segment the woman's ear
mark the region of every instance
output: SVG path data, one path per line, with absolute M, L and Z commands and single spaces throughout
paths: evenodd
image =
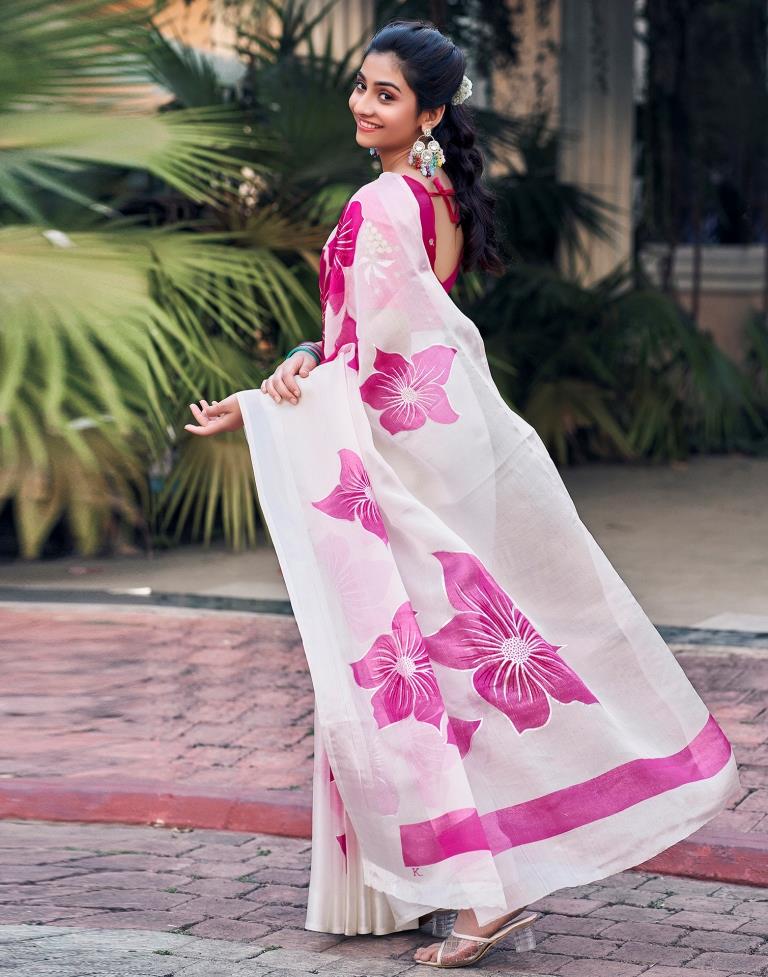
M 428 127 L 432 129 L 436 127 L 443 117 L 445 106 L 438 107 L 440 108 L 428 110 L 424 112 L 420 123 L 420 127 Z

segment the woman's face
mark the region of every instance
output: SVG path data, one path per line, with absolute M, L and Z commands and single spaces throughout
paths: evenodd
M 437 110 L 426 110 L 417 117 L 415 93 L 408 85 L 398 66 L 397 60 L 391 52 L 371 52 L 364 59 L 349 99 L 349 106 L 356 121 L 356 138 L 359 145 L 368 148 L 373 146 L 384 152 L 409 148 L 421 133 L 421 125 L 435 126 L 442 115 L 442 107 Z M 365 122 L 373 124 L 377 128 L 365 127 Z

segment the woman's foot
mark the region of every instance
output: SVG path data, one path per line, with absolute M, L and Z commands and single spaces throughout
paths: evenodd
M 522 907 L 493 920 L 481 927 L 478 923 L 474 911 L 470 909 L 460 910 L 454 925 L 454 931 L 462 934 L 489 937 L 505 924 L 509 922 L 526 907 Z M 461 940 L 457 949 L 450 953 L 443 953 L 442 963 L 455 963 L 472 956 L 477 952 L 478 945 L 475 941 Z M 417 948 L 414 955 L 414 960 L 427 961 L 435 961 L 441 943 L 437 942 L 426 946 Z

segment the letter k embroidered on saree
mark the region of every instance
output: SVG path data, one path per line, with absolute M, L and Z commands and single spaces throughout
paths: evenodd
M 722 810 L 741 786 L 730 743 L 657 631 L 581 520 L 537 431 L 505 403 L 492 379 L 479 330 L 450 298 L 431 269 L 420 231 L 418 202 L 402 176 L 387 171 L 354 193 L 322 250 L 320 284 L 323 318 L 323 361 L 301 383 L 299 404 L 277 403 L 259 390 L 238 391 L 260 502 L 283 573 L 313 680 L 319 736 L 331 767 L 334 786 L 359 840 L 365 883 L 386 894 L 399 924 L 433 908 L 474 908 L 481 923 L 566 886 L 581 885 L 641 863 L 692 833 Z

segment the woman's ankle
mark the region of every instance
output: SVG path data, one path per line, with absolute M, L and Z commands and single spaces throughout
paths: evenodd
M 482 925 L 478 923 L 474 910 L 470 909 L 464 909 L 460 910 L 454 925 L 454 930 L 469 935 L 488 935 L 509 920 L 522 911 L 524 907 L 520 907 L 506 912 Z

